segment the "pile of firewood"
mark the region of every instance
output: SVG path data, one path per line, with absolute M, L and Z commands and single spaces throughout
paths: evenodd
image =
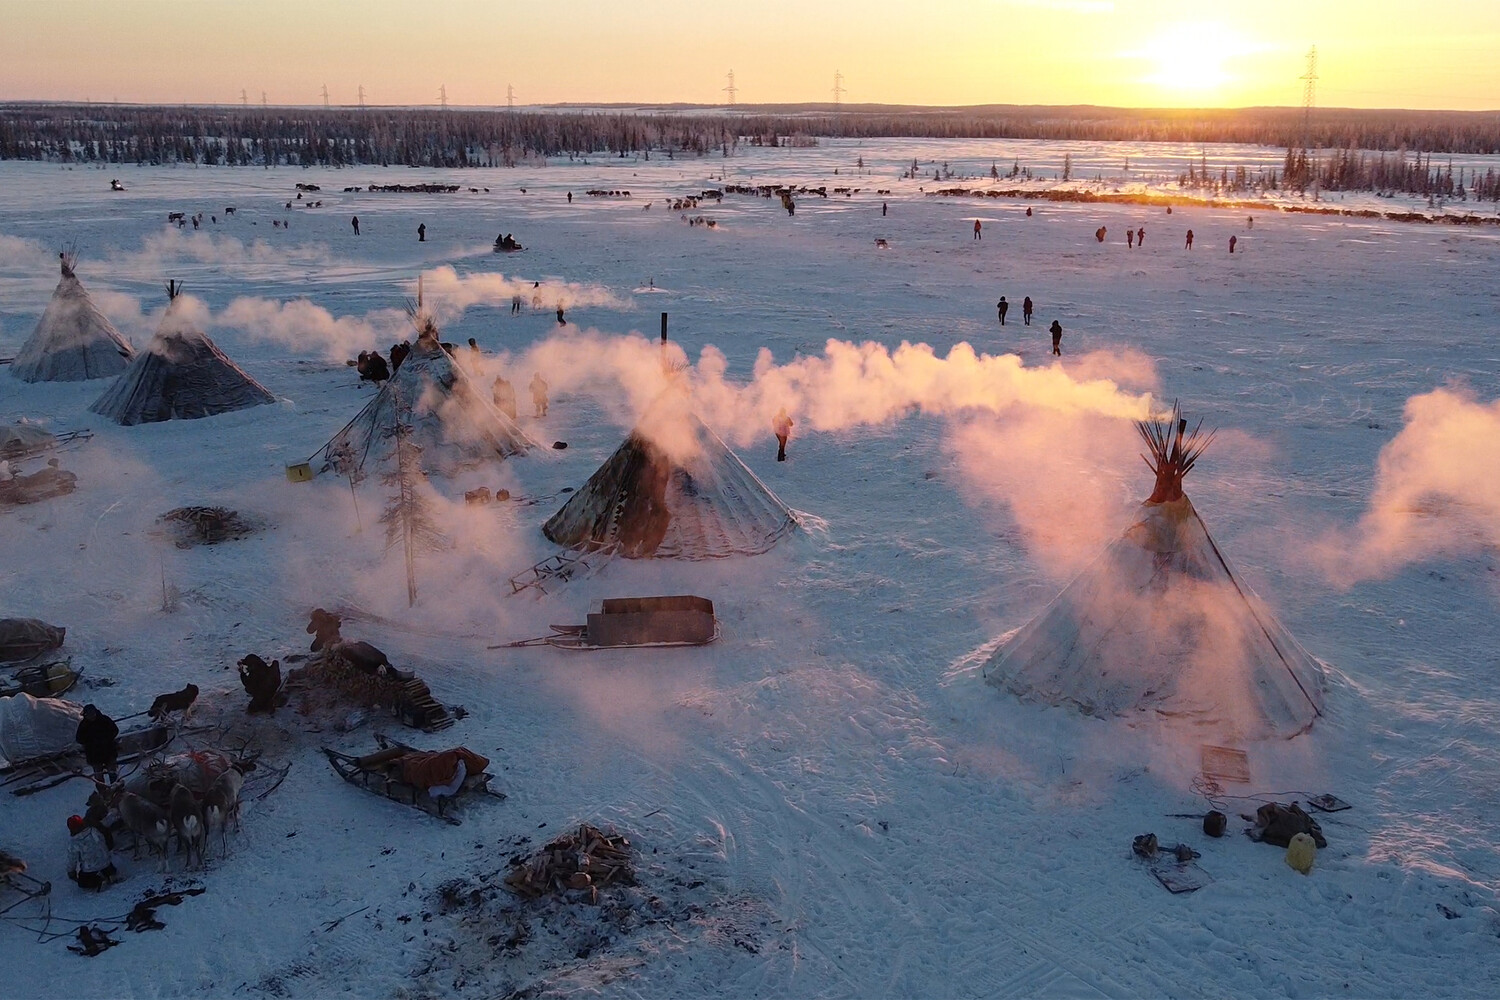
M 505 880 L 506 885 L 519 896 L 530 899 L 571 890 L 585 891 L 590 903 L 597 903 L 599 889 L 611 885 L 631 885 L 636 880 L 630 862 L 631 849 L 629 841 L 620 834 L 606 834 L 586 823 L 575 832 L 564 834 L 551 842 L 529 860 L 517 862 Z
M 192 506 L 173 509 L 160 517 L 159 521 L 173 524 L 178 536 L 176 544 L 180 548 L 199 544 L 212 545 L 226 540 L 242 538 L 255 529 L 235 511 L 221 507 Z

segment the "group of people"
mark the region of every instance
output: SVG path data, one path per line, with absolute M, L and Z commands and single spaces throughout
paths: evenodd
M 496 408 L 513 420 L 518 419 L 516 395 L 514 387 L 503 375 L 495 378 L 492 387 L 492 401 Z M 549 403 L 549 385 L 539 372 L 534 372 L 528 387 L 532 396 L 534 407 L 534 417 L 542 418 L 547 415 Z
M 1049 329 L 1052 339 L 1052 355 L 1061 356 L 1060 346 L 1063 329 L 1059 321 L 1054 319 Z M 1023 317 L 1025 325 L 1030 325 L 1034 312 L 1034 304 L 1031 297 L 1027 296 L 1022 300 Z M 1006 297 L 1002 295 L 997 303 L 998 320 L 1001 326 L 1005 326 L 1009 307 Z
M 117 872 L 111 860 L 112 840 L 99 820 L 76 815 L 67 819 L 69 834 L 67 871 L 70 878 L 82 888 L 98 891 L 106 887 L 116 878 Z M 92 704 L 84 705 L 74 740 L 83 747 L 85 759 L 97 781 L 112 784 L 118 781 L 119 730 L 116 722 Z

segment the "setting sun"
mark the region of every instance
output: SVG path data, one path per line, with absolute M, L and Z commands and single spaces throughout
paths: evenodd
M 1229 64 L 1256 51 L 1257 47 L 1243 36 L 1220 24 L 1212 23 L 1174 24 L 1156 35 L 1139 50 L 1128 54 L 1145 63 L 1146 73 L 1139 81 L 1174 98 L 1209 98 L 1237 79 Z

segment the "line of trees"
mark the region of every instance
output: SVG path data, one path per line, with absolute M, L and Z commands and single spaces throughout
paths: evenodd
M 1272 191 L 1370 191 L 1387 197 L 1402 194 L 1449 200 L 1500 201 L 1500 172 L 1492 167 L 1482 171 L 1434 161 L 1433 155 L 1397 150 L 1391 153 L 1341 149 L 1323 155 L 1303 149 L 1288 147 L 1280 173 L 1275 168 L 1220 167 L 1211 169 L 1204 158 L 1177 176 L 1179 186 L 1216 195 L 1234 195 Z
M 678 107 L 662 110 L 445 111 L 433 109 L 322 109 L 167 107 L 100 105 L 11 105 L 0 108 L 0 159 L 135 163 L 182 163 L 333 166 L 369 164 L 447 167 L 512 165 L 544 156 L 730 155 L 742 140 L 757 145 L 806 145 L 821 137 L 971 138 L 1252 144 L 1296 148 L 1483 154 L 1500 153 L 1500 115 L 1464 112 L 1318 110 L 1305 122 L 1300 108 L 1157 110 L 996 106 L 952 109 L 820 105 L 765 107 L 734 112 Z

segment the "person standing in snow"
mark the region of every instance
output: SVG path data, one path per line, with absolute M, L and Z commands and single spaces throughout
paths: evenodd
M 91 703 L 83 708 L 81 719 L 75 733 L 75 739 L 84 749 L 86 762 L 90 765 L 96 777 L 101 777 L 112 783 L 117 780 L 118 737 L 119 731 L 116 723 Z
M 1024 325 L 1030 325 L 1032 319 L 1034 307 L 1032 299 L 1028 296 L 1023 299 L 1023 315 Z
M 425 242 L 426 227 L 424 222 L 423 224 L 419 224 L 418 229 L 419 242 Z
M 360 234 L 360 223 L 357 215 L 352 217 L 351 223 L 354 235 L 359 236 Z
M 1144 243 L 1144 228 L 1143 226 L 1137 229 L 1136 238 L 1137 246 L 1143 247 Z
M 1189 229 L 1186 234 L 1185 249 L 1191 250 L 1193 243 L 1194 236 L 1193 231 Z
M 1133 249 L 1134 243 L 1134 235 L 1133 230 L 1127 229 L 1127 245 L 1128 249 Z
M 495 380 L 492 387 L 492 400 L 497 409 L 513 420 L 517 420 L 517 403 L 514 386 L 502 376 L 498 376 Z
M 1234 253 L 1237 241 L 1237 236 L 1232 235 L 1229 240 L 1228 246 L 1230 255 Z
M 1052 339 L 1052 354 L 1055 356 L 1061 356 L 1060 344 L 1063 332 L 1063 328 L 1059 322 L 1055 318 L 1050 327 L 1050 331 Z
M 1008 304 L 1004 295 L 1002 295 L 997 305 L 999 324 L 1002 326 L 1006 325 L 1006 315 L 1008 311 Z
M 546 417 L 549 403 L 548 394 L 548 384 L 538 373 L 533 373 L 533 377 L 529 384 L 529 388 L 533 397 L 535 411 L 534 416 L 538 418 Z
M 83 889 L 101 891 L 115 879 L 117 872 L 110 859 L 110 853 L 103 833 L 97 826 L 91 825 L 81 816 L 73 815 L 68 818 L 67 825 L 70 834 L 67 865 L 68 876 Z
M 973 240 L 982 240 L 982 235 L 981 231 L 982 229 L 981 221 L 979 219 L 975 219 L 973 229 Z
M 562 304 L 558 304 L 556 311 L 556 318 L 559 325 L 564 326 L 566 325 L 566 321 L 564 317 L 564 308 Z
M 778 442 L 778 449 L 777 462 L 784 462 L 786 458 L 786 445 L 794 422 L 783 405 L 777 412 L 773 418 L 771 425 Z
M 887 203 L 883 202 L 882 205 L 882 216 L 885 217 L 888 211 L 888 207 Z

